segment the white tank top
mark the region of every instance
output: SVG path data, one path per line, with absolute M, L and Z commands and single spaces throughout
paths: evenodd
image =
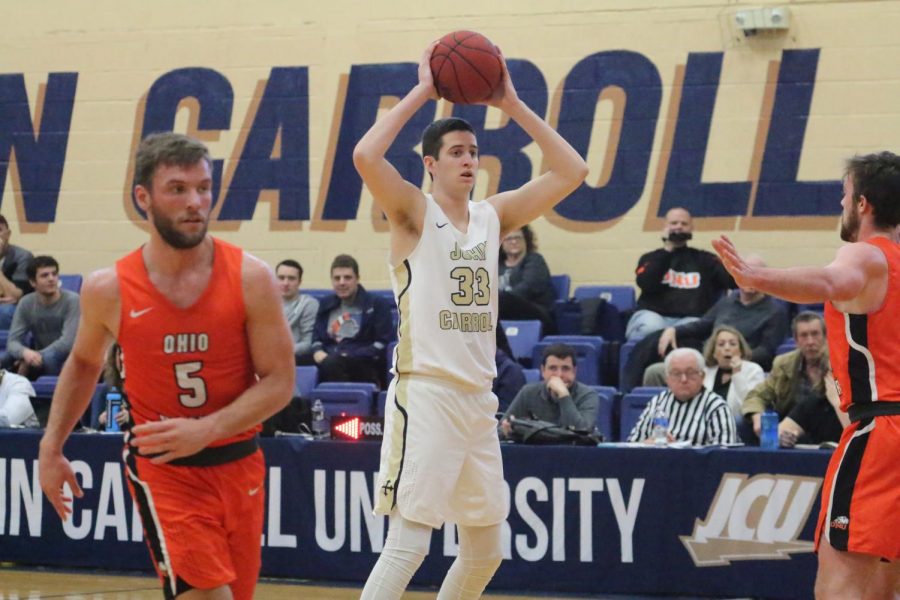
M 496 373 L 495 361 L 498 289 L 498 257 L 500 241 L 499 217 L 489 202 L 468 202 L 469 220 L 467 233 L 457 230 L 431 196 L 427 193 L 425 218 L 421 238 L 409 257 L 391 270 L 392 284 L 399 312 L 398 340 L 393 359 L 394 376 L 410 375 L 436 377 L 465 388 L 490 390 Z

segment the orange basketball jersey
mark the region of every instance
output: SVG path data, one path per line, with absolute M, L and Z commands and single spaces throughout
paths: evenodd
M 232 402 L 256 381 L 246 331 L 246 312 L 241 282 L 242 249 L 214 238 L 213 270 L 206 289 L 193 305 L 184 309 L 176 307 L 151 283 L 140 248 L 121 259 L 116 264 L 121 302 L 121 309 L 118 340 L 123 350 L 125 373 L 125 388 L 135 424 L 175 417 L 201 417 L 217 411 Z M 215 442 L 215 446 L 250 438 L 259 430 L 258 426 L 241 434 Z
M 847 411 L 851 405 L 863 405 L 875 402 L 900 402 L 900 344 L 900 249 L 900 245 L 880 236 L 866 241 L 878 248 L 885 254 L 888 264 L 888 287 L 885 300 L 879 310 L 866 314 L 852 314 L 839 312 L 830 301 L 824 306 L 831 366 L 838 385 L 842 410 Z

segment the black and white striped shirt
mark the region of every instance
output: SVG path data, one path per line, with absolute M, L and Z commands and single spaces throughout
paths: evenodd
M 734 418 L 726 400 L 717 394 L 704 388 L 698 395 L 685 402 L 677 401 L 672 392 L 667 390 L 653 397 L 646 407 L 629 436 L 628 441 L 634 442 L 642 441 L 652 436 L 653 418 L 658 406 L 662 407 L 669 419 L 669 432 L 676 440 L 686 441 L 695 446 L 736 443 L 738 439 Z

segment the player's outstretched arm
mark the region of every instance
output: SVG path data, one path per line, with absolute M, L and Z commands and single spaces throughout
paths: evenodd
M 866 287 L 884 280 L 887 272 L 887 262 L 882 252 L 870 244 L 855 243 L 840 247 L 833 262 L 823 267 L 772 268 L 748 265 L 729 238 L 723 235 L 719 240 L 713 240 L 712 245 L 722 260 L 724 265 L 740 287 L 749 287 L 797 303 L 812 303 L 828 301 L 848 302 L 858 298 L 866 291 Z
M 293 396 L 295 374 L 292 337 L 283 313 L 281 301 L 272 271 L 257 258 L 244 254 L 242 284 L 247 315 L 247 329 L 251 358 L 259 380 L 226 407 L 199 419 L 174 418 L 140 425 L 132 429 L 135 437 L 131 443 L 143 454 L 159 454 L 151 462 L 163 463 L 199 452 L 213 442 L 246 431 L 282 409 Z
M 378 120 L 360 140 L 354 150 L 353 157 L 354 165 L 373 196 L 376 203 L 385 213 L 393 225 L 413 226 L 418 231 L 424 218 L 423 194 L 419 188 L 403 179 L 399 173 L 385 158 L 386 153 L 405 124 L 428 101 L 438 99 L 429 62 L 436 41 L 424 51 L 418 69 L 419 83 L 382 118 Z
M 529 134 L 540 147 L 548 171 L 518 189 L 500 193 L 488 199 L 496 207 L 500 220 L 502 236 L 536 219 L 557 204 L 577 188 L 588 174 L 588 168 L 584 160 L 570 144 L 545 121 L 537 115 L 518 97 L 503 58 L 503 84 L 487 104 L 501 109 Z
M 62 370 L 54 393 L 47 428 L 40 443 L 39 460 L 40 484 L 49 501 L 64 521 L 71 512 L 71 497 L 65 496 L 62 487 L 67 482 L 76 496 L 81 497 L 82 493 L 69 463 L 62 454 L 63 445 L 91 400 L 104 360 L 105 353 L 113 338 L 109 322 L 110 316 L 115 319 L 119 313 L 117 280 L 113 269 L 105 269 L 88 276 L 81 291 L 81 315 L 73 348 Z

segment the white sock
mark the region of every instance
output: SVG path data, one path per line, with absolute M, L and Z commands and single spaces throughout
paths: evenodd
M 458 526 L 459 540 L 459 554 L 452 565 L 445 578 L 436 600 L 474 600 L 479 598 L 502 561 L 501 524 L 498 524 L 484 527 Z
M 398 512 L 390 517 L 388 534 L 379 558 L 371 572 L 359 600 L 399 600 L 413 576 L 423 561 L 429 550 L 432 530 L 430 526 L 404 519 Z

